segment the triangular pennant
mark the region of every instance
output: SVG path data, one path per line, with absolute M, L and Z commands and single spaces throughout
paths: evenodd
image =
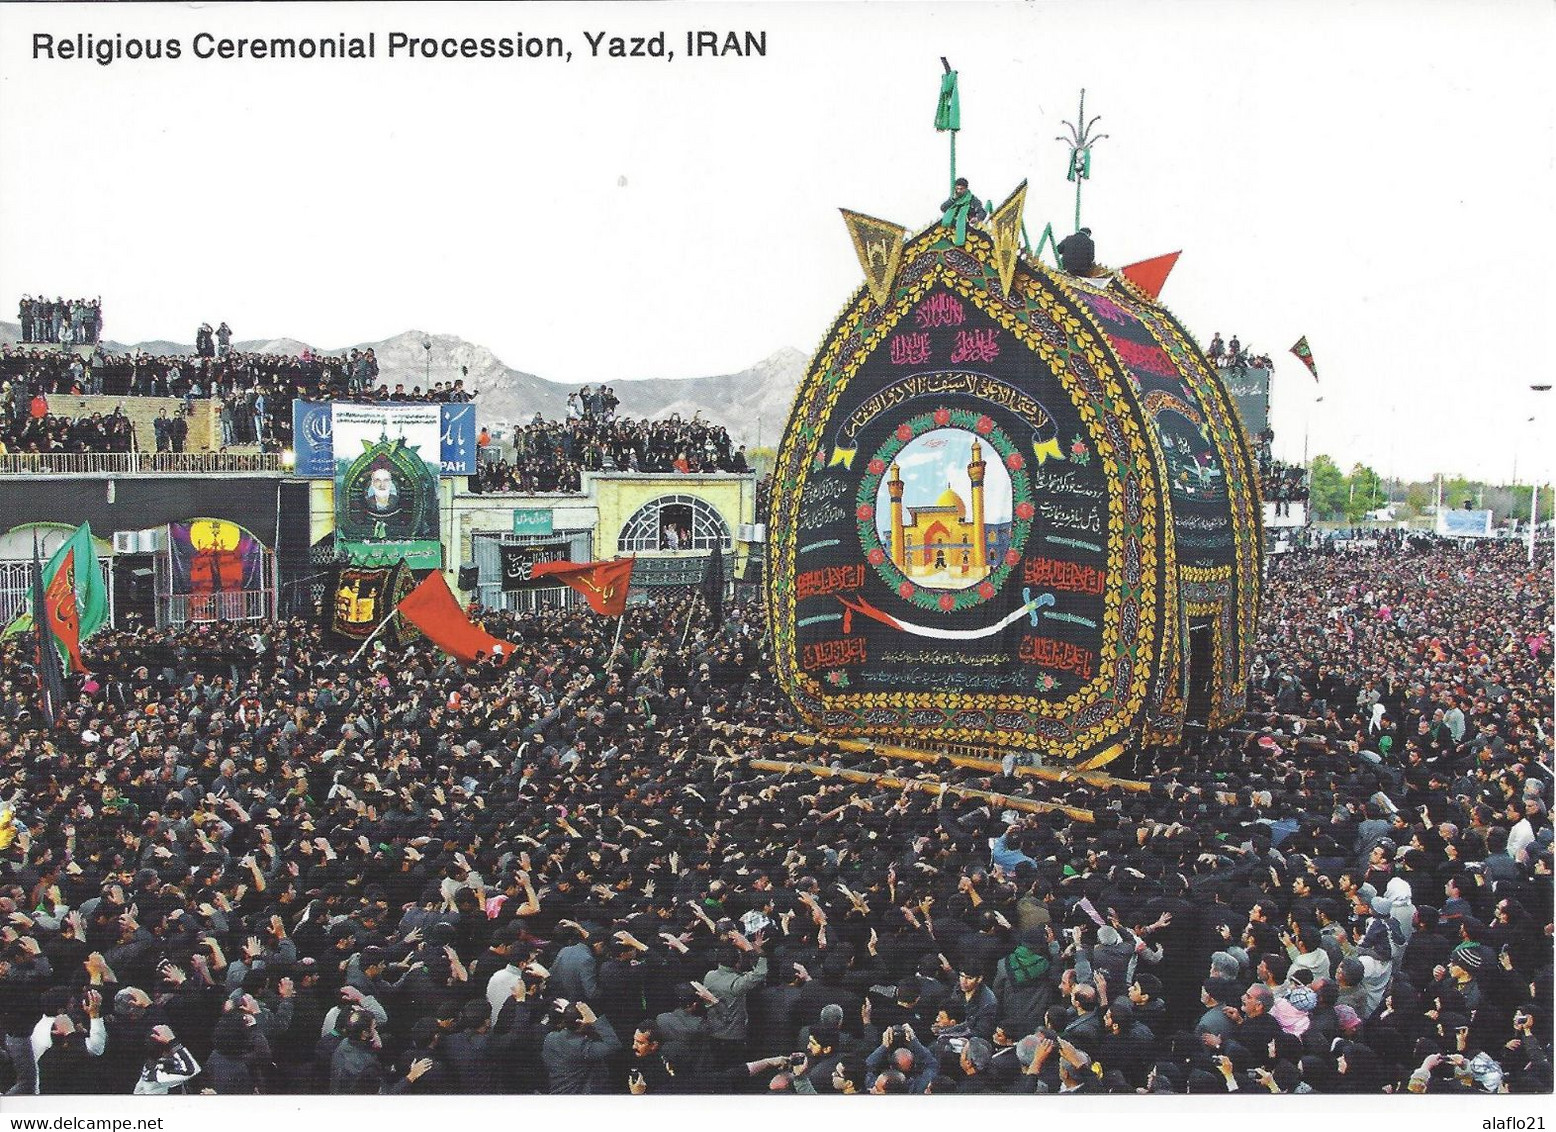
M 907 230 L 899 225 L 845 209 L 840 209 L 850 234 L 872 295 L 877 305 L 885 306 L 890 299 L 896 274 L 901 261 Z
M 1118 269 L 1118 273 L 1141 289 L 1153 300 L 1158 298 L 1167 278 L 1180 256 L 1180 250 L 1125 266 Z
M 1289 350 L 1302 361 L 1316 381 L 1318 380 L 1316 365 L 1305 335 L 1303 335 Z
M 994 257 L 1003 293 L 1008 294 L 1020 252 L 1022 240 L 1022 216 L 1027 188 L 1027 183 L 1024 179 L 998 208 L 993 211 L 990 225 L 994 238 Z
M 1054 235 L 1053 226 L 1051 222 L 1045 224 L 1045 227 L 1031 253 L 1031 257 L 1034 262 L 1040 262 L 1044 248 L 1047 247 L 1054 261 L 1055 267 L 1059 266 L 1059 261 L 1057 249 L 1057 242 Z

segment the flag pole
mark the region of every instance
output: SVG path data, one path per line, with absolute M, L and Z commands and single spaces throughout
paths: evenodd
M 45 615 L 39 615 L 44 603 L 37 596 L 44 591 L 38 532 L 35 526 L 33 532 L 32 592 L 30 596 L 34 611 L 34 633 L 37 645 L 38 679 L 42 701 L 51 729 L 56 721 L 51 687 L 46 672 L 45 649 L 52 647 L 52 642 L 46 639 L 47 628 Z
M 381 630 L 393 617 L 397 611 L 397 606 L 381 621 L 377 625 L 350 659 L 348 665 L 355 664 Z
M 618 652 L 622 629 L 625 617 L 625 610 L 617 617 L 617 625 L 614 637 L 612 650 L 607 665 L 607 674 L 612 669 Z
M 688 614 L 684 628 L 681 644 L 682 649 L 684 649 L 689 635 L 690 624 L 702 599 L 701 594 L 695 594 L 688 610 Z

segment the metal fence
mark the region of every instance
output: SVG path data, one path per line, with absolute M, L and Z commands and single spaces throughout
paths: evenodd
M 592 560 L 592 531 L 578 530 L 544 536 L 520 535 L 498 531 L 475 531 L 472 537 L 472 557 L 477 567 L 477 586 L 472 597 L 485 608 L 524 612 L 569 606 L 583 600 L 566 585 L 536 586 L 519 591 L 505 592 L 502 587 L 500 548 L 503 544 L 530 545 L 563 542 L 570 544 L 567 555 L 571 561 L 586 562 Z
M 188 595 L 180 594 L 165 595 L 158 598 L 167 624 L 179 626 L 192 623 L 257 620 L 270 620 L 274 614 L 274 592 L 267 590 Z
M 32 564 L 30 560 L 24 561 L 9 560 L 0 562 L 0 627 L 10 623 L 19 613 L 31 611 L 28 605 L 28 599 L 32 578 Z M 111 621 L 113 586 L 110 566 L 112 560 L 105 556 L 97 559 L 106 592 L 109 596 Z
M 190 623 L 207 623 L 229 621 L 271 620 L 275 618 L 277 601 L 275 556 L 272 550 L 262 549 L 261 589 L 207 593 L 174 593 L 172 556 L 169 550 L 153 556 L 155 605 L 158 626 L 181 627 Z
M 141 452 L 111 453 L 94 452 L 90 453 L 0 453 L 0 474 L 93 475 L 126 475 L 150 473 L 182 474 L 280 472 L 285 470 L 280 453 L 243 454 L 214 452 Z

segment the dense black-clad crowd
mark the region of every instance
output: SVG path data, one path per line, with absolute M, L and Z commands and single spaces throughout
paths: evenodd
M 18 315 L 23 343 L 76 344 L 97 344 L 103 327 L 100 300 L 96 298 L 89 300 L 79 298 L 68 300 L 58 297 L 51 300 L 44 296 L 25 295 L 19 300 Z
M 0 343 L 0 376 L 28 392 L 121 396 L 134 395 L 187 398 L 226 397 L 257 390 L 276 392 L 288 407 L 293 396 L 317 400 L 340 399 L 411 401 L 469 401 L 473 395 L 465 390 L 463 378 L 433 384 L 426 390 L 379 382 L 379 366 L 372 348 L 332 356 L 306 350 L 298 354 L 256 354 L 225 350 L 209 353 L 155 355 L 148 353 L 110 354 L 98 349 L 85 357 L 73 352 L 23 349 Z
M 609 622 L 579 609 L 485 618 L 517 651 L 507 666 L 456 664 L 420 645 L 350 663 L 304 623 L 102 633 L 86 643 L 90 669 L 59 732 L 39 728 L 18 641 L 5 643 L 0 753 L 14 832 L 0 829 L 0 1012 L 15 1092 L 645 1093 L 1546 1092 L 1551 1091 L 1551 561 L 1525 564 L 1516 547 L 1428 542 L 1354 555 L 1289 554 L 1272 563 L 1246 727 L 1122 760 L 1150 788 L 1022 775 L 1015 766 L 914 765 L 780 738 L 793 723 L 766 673 L 757 610 L 740 606 L 681 645 L 688 609 L 662 599 L 632 610 L 613 665 Z M 755 759 L 806 760 L 917 777 L 917 789 L 765 769 Z
M 1308 479 L 1306 470 L 1301 465 L 1289 465 L 1279 461 L 1261 458 L 1260 464 L 1261 478 L 1261 492 L 1264 502 L 1276 504 L 1276 515 L 1289 515 L 1291 503 L 1305 503 L 1309 497 Z
M 749 472 L 743 446 L 733 446 L 726 429 L 694 418 L 685 421 L 676 414 L 662 420 L 596 416 L 570 416 L 565 422 L 548 422 L 537 413 L 533 421 L 513 433 L 513 459 L 482 460 L 478 480 L 484 492 L 578 492 L 583 471 L 635 471 L 659 473 Z
M 1208 359 L 1219 368 L 1234 369 L 1244 373 L 1248 368 L 1273 369 L 1272 359 L 1266 354 L 1255 354 L 1241 343 L 1237 335 L 1224 342 L 1218 330 L 1205 350 Z
M 98 349 L 85 357 L 73 352 L 22 349 L 0 344 L 0 374 L 32 392 L 120 396 L 205 397 L 223 396 L 254 389 L 280 390 L 287 397 L 335 391 L 343 395 L 353 388 L 352 370 L 358 366 L 376 378 L 377 372 L 369 351 L 340 356 L 317 355 L 307 352 L 298 355 L 226 353 L 220 355 L 131 353 L 111 354 Z
M 119 408 L 107 414 L 93 412 L 72 418 L 50 412 L 47 399 L 39 395 L 30 399 L 16 396 L 16 389 L 8 383 L 0 387 L 0 454 L 27 453 L 129 452 L 135 449 L 134 425 Z
M 201 326 L 195 355 L 109 354 L 99 350 L 85 357 L 73 352 L 22 349 L 0 343 L 0 378 L 8 387 L 7 398 L 25 406 L 41 395 L 154 396 L 180 398 L 184 415 L 192 414 L 197 401 L 218 398 L 218 447 L 258 445 L 268 451 L 281 451 L 292 443 L 292 399 L 299 397 L 316 400 L 463 402 L 473 399 L 462 378 L 433 384 L 425 390 L 380 382 L 378 363 L 372 348 L 324 356 L 308 351 L 294 355 L 232 352 L 225 322 L 213 333 L 208 325 Z M 171 439 L 156 451 L 183 451 L 181 446 Z M 121 451 L 113 447 L 65 449 L 72 451 Z

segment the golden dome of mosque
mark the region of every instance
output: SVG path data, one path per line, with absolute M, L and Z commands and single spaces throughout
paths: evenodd
M 959 516 L 966 513 L 965 501 L 948 484 L 946 489 L 938 498 L 935 504 L 935 508 L 954 508 Z

